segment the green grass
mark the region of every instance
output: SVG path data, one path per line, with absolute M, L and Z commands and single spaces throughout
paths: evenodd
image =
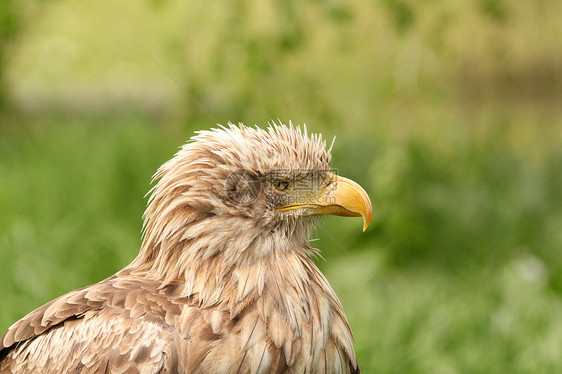
M 354 178 L 367 188 L 376 206 L 373 226 L 362 235 L 359 220 L 328 217 L 322 222 L 315 245 L 324 250 L 325 261 L 318 262 L 343 302 L 356 337 L 359 360 L 365 372 L 389 373 L 510 372 L 555 372 L 559 366 L 559 337 L 562 333 L 561 262 L 559 250 L 562 240 L 557 223 L 561 222 L 560 176 L 561 152 L 545 151 L 540 161 L 520 158 L 514 151 L 470 137 L 451 148 L 438 149 L 422 137 L 389 147 L 389 139 L 379 138 L 375 153 L 362 166 L 353 156 L 367 154 L 372 144 L 357 142 L 354 153 L 349 151 L 353 138 L 343 135 L 333 153 L 340 173 Z M 136 116 L 118 116 L 83 119 L 60 117 L 29 120 L 13 119 L 21 125 L 1 128 L 0 193 L 0 281 L 3 285 L 0 325 L 3 329 L 39 305 L 63 293 L 103 279 L 130 262 L 137 253 L 140 242 L 141 218 L 152 173 L 192 134 L 193 127 L 168 126 Z M 194 128 L 208 127 L 205 122 L 192 124 Z

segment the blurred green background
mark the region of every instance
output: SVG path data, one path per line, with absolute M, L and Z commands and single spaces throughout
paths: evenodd
M 265 126 L 270 119 L 295 122 L 336 140 L 333 166 L 365 187 L 375 205 L 372 226 L 362 235 L 360 220 L 327 217 L 322 221 L 315 244 L 327 260 L 318 262 L 342 301 L 355 334 L 360 365 L 365 373 L 556 373 L 562 364 L 562 1 L 461 0 L 416 2 L 407 0 L 350 1 L 224 0 L 215 2 L 170 0 L 136 1 L 4 0 L 0 6 L 0 282 L 1 286 L 0 331 L 49 299 L 111 275 L 134 259 L 140 244 L 141 219 L 152 174 L 196 131 L 231 121 Z

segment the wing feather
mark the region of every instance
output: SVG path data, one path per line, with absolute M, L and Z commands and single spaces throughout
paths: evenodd
M 119 278 L 113 277 L 100 283 L 68 293 L 37 309 L 14 324 L 0 339 L 0 373 L 26 372 L 33 373 L 84 372 L 97 372 L 111 368 L 111 372 L 156 372 L 163 368 L 177 368 L 177 353 L 173 343 L 175 331 L 164 323 L 166 312 L 162 309 L 177 310 L 169 305 L 170 301 L 160 295 L 159 306 L 146 307 L 150 302 L 138 292 L 138 284 L 126 282 L 119 284 Z M 156 290 L 156 286 L 146 283 L 143 288 L 150 289 Z M 124 308 L 128 302 L 131 309 Z

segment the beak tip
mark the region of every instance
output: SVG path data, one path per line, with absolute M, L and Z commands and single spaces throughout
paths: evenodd
M 369 226 L 370 224 L 370 216 L 369 218 L 365 217 L 363 217 L 363 232 L 365 232 Z
M 367 196 L 365 192 L 364 204 L 365 203 L 366 208 L 364 213 L 362 214 L 363 218 L 363 232 L 365 232 L 369 226 L 372 218 L 372 205 L 368 195 Z

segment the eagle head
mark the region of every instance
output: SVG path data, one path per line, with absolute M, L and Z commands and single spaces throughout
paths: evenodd
M 365 230 L 371 220 L 372 209 L 368 194 L 356 183 L 339 175 L 330 167 L 331 153 L 321 135 L 308 135 L 306 131 L 292 125 L 271 125 L 267 130 L 228 123 L 226 127 L 199 132 L 169 161 L 162 166 L 155 175 L 158 182 L 153 189 L 148 208 L 145 213 L 144 241 L 140 255 L 147 263 L 159 256 L 179 251 L 197 252 L 199 256 L 208 257 L 220 253 L 230 255 L 233 263 L 252 261 L 274 250 L 289 250 L 305 247 L 318 216 L 326 214 L 357 217 L 362 216 Z

